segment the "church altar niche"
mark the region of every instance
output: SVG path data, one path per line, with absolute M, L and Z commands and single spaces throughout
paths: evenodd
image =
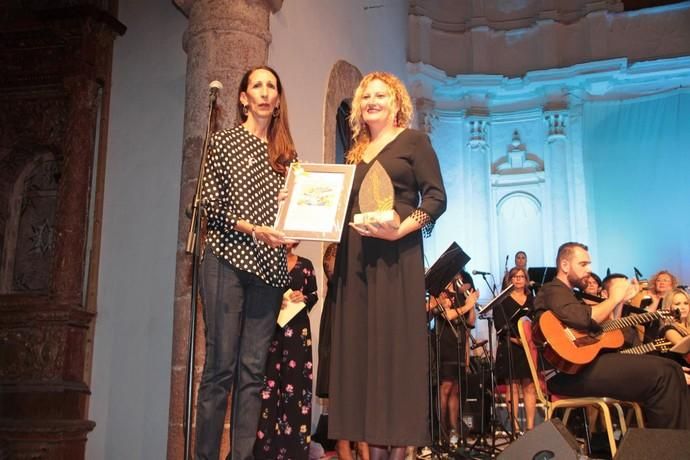
M 438 155 L 448 195 L 447 212 L 438 222 L 431 239 L 427 244 L 427 263 L 431 264 L 452 241 L 456 241 L 472 258 L 467 268 L 491 272 L 496 279 L 492 281 L 499 289 L 504 270 L 513 267 L 513 255 L 519 250 L 527 251 L 530 266 L 554 265 L 555 246 L 563 242 L 587 237 L 586 227 L 570 225 L 580 206 L 586 206 L 586 194 L 583 182 L 573 183 L 582 154 L 566 135 L 567 111 L 546 112 L 538 108 L 519 112 L 475 115 L 460 111 L 455 114 L 440 110 L 433 118 L 425 114 L 425 120 L 433 120 L 428 131 Z M 482 299 L 491 298 L 488 286 L 479 278 L 474 282 L 482 291 Z

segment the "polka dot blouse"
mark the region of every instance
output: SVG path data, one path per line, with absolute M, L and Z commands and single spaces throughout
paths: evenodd
M 206 243 L 217 258 L 224 259 L 237 268 L 254 274 L 270 285 L 283 288 L 288 284 L 288 278 L 285 247 L 273 248 L 261 242 L 255 243 L 251 235 L 234 230 L 238 221 L 243 220 L 255 225 L 273 226 L 278 208 L 277 195 L 284 183 L 284 177 L 271 168 L 268 159 L 268 145 L 250 133 L 242 125 L 215 133 L 211 139 L 202 196 L 207 215 L 207 234 Z

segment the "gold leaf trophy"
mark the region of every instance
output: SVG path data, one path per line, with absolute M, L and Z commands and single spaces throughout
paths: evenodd
M 388 174 L 377 160 L 367 173 L 360 188 L 358 197 L 360 210 L 361 212 L 354 215 L 354 224 L 389 223 L 396 227 L 399 225 L 399 217 L 393 208 L 394 200 L 394 190 L 392 182 Z

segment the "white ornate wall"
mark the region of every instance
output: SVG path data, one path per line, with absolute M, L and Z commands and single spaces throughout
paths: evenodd
M 580 64 L 566 68 L 528 72 L 523 78 L 510 78 L 498 75 L 461 75 L 451 78 L 428 65 L 411 63 L 408 67 L 410 88 L 418 103 L 418 119 L 429 132 L 440 159 L 449 195 L 448 211 L 438 224 L 433 237 L 426 248 L 430 263 L 455 239 L 472 258 L 468 268 L 490 271 L 499 279 L 503 272 L 506 256 L 510 255 L 508 266 L 512 266 L 512 256 L 519 249 L 527 250 L 530 266 L 554 265 L 556 246 L 570 240 L 586 242 L 595 254 L 597 250 L 597 236 L 590 185 L 587 181 L 583 145 L 588 133 L 583 130 L 583 108 L 596 101 L 635 99 L 650 94 L 660 94 L 690 83 L 690 58 L 676 58 L 630 64 L 625 58 Z M 485 288 L 482 296 L 485 300 L 489 293 Z
M 450 76 L 461 74 L 499 74 L 517 76 L 532 70 L 565 67 L 580 63 L 625 56 L 632 61 L 643 61 L 656 58 L 687 55 L 690 38 L 690 2 L 686 2 L 634 11 L 623 11 L 623 2 L 619 0 L 469 0 L 456 1 L 410 0 L 408 60 L 412 63 L 422 62 L 443 70 Z

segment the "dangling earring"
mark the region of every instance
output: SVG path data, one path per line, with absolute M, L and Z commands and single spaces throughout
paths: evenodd
M 248 106 L 246 105 L 242 105 L 242 111 L 243 115 L 248 115 L 249 109 L 248 111 Z
M 276 106 L 273 110 L 272 114 L 273 118 L 278 118 L 280 114 L 280 110 L 278 106 Z

